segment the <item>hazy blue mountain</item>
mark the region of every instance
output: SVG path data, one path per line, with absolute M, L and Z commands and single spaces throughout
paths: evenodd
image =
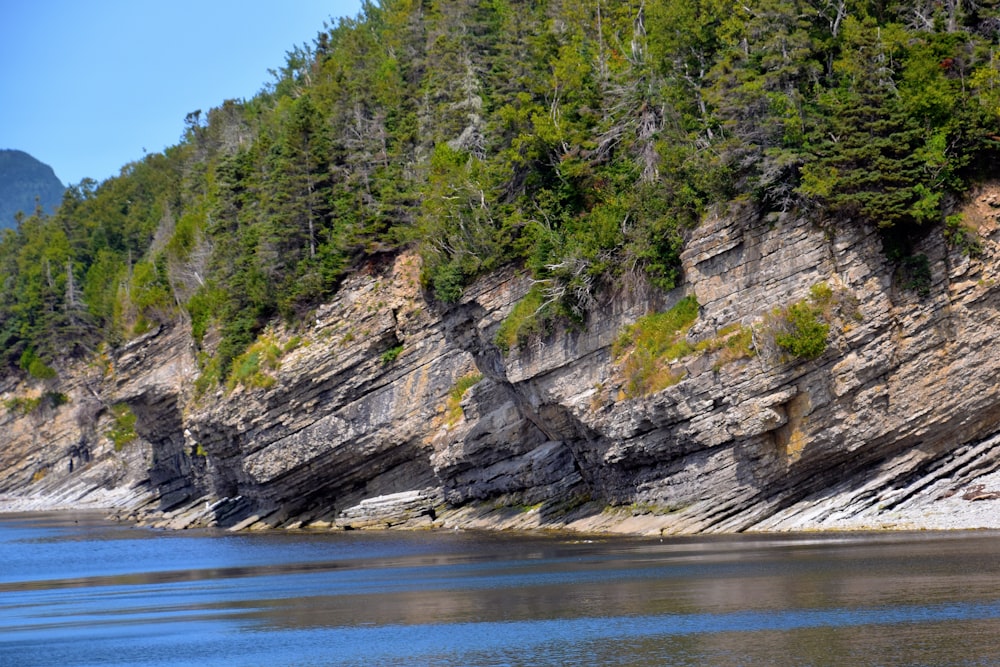
M 65 187 L 56 176 L 52 168 L 21 150 L 0 149 L 0 228 L 14 227 L 15 223 L 15 215 L 19 210 L 29 215 L 35 211 L 37 197 L 44 210 L 50 213 L 61 203 Z

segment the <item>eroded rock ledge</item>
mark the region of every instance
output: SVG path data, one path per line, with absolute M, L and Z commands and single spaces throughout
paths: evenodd
M 496 273 L 471 286 L 460 303 L 445 308 L 426 301 L 418 285 L 418 258 L 406 253 L 358 272 L 301 330 L 269 332 L 283 353 L 270 386 L 196 395 L 194 348 L 182 325 L 151 332 L 105 360 L 82 364 L 51 385 L 8 383 L 1 387 L 8 407 L 0 418 L 0 509 L 107 506 L 119 515 L 170 528 L 218 524 L 238 529 L 271 527 L 327 529 L 405 527 L 551 528 L 648 533 L 857 528 L 1000 527 L 1000 397 L 997 390 L 1000 289 L 997 285 L 999 195 L 988 187 L 974 197 L 964 214 L 980 233 L 984 253 L 971 261 L 931 233 L 914 252 L 926 255 L 932 278 L 925 297 L 908 290 L 898 268 L 886 260 L 877 235 L 851 228 L 825 228 L 792 216 L 762 222 L 743 210 L 710 217 L 693 235 L 683 256 L 685 283 L 667 295 L 632 281 L 608 293 L 585 325 L 532 341 L 504 356 L 493 342 L 499 324 L 531 284 L 514 269 Z M 678 383 L 649 395 L 629 398 L 611 347 L 624 327 L 649 311 L 664 309 L 693 293 L 701 309 L 688 337 L 692 344 L 712 339 L 732 326 L 757 324 L 774 309 L 802 299 L 821 282 L 857 304 L 856 317 L 835 320 L 824 354 L 807 362 L 767 353 L 723 363 L 711 347 L 677 360 Z M 135 418 L 134 437 L 116 447 L 112 436 L 123 404 Z M 472 386 L 455 395 L 462 377 Z M 27 412 L 22 399 L 39 399 Z

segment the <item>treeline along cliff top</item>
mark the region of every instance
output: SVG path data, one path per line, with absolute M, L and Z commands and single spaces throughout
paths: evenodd
M 370 257 L 414 246 L 421 252 L 423 285 L 439 302 L 453 302 L 475 277 L 505 265 L 523 265 L 535 279 L 532 313 L 521 333 L 584 317 L 603 285 L 640 274 L 662 290 L 676 286 L 684 239 L 711 207 L 738 201 L 765 216 L 795 209 L 825 226 L 862 225 L 880 229 L 886 254 L 920 274 L 911 244 L 923 234 L 940 233 L 972 254 L 978 247 L 954 209 L 963 192 L 991 173 L 1000 143 L 1000 4 L 993 0 L 645 0 L 641 1 L 385 0 L 320 32 L 312 43 L 294 49 L 257 96 L 189 113 L 178 145 L 123 167 L 118 177 L 72 185 L 56 214 L 27 216 L 0 241 L 0 355 L 5 373 L 53 378 L 67 362 L 120 344 L 164 322 L 187 322 L 200 349 L 201 389 L 226 381 L 235 361 L 270 321 L 280 317 L 293 324 L 336 292 L 343 279 Z

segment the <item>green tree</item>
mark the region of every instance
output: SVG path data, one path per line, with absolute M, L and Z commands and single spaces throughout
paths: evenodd
M 802 181 L 798 191 L 837 216 L 858 216 L 885 228 L 917 220 L 920 200 L 935 194 L 927 192 L 921 182 L 920 161 L 917 155 L 925 136 L 924 130 L 906 110 L 900 99 L 896 74 L 905 33 L 895 26 L 883 28 L 870 19 L 860 21 L 848 16 L 843 25 L 843 51 L 833 65 L 839 85 L 819 94 L 814 122 L 807 146 L 810 155 L 802 170 Z

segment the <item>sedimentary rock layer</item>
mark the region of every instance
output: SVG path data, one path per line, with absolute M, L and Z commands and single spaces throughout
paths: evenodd
M 558 527 L 639 532 L 683 532 L 909 526 L 948 523 L 948 516 L 974 505 L 980 518 L 960 525 L 1000 525 L 992 513 L 1000 403 L 995 380 L 999 367 L 997 195 L 988 187 L 973 197 L 964 215 L 979 233 L 984 252 L 970 260 L 932 232 L 913 251 L 930 271 L 915 282 L 907 265 L 888 261 L 875 231 L 822 225 L 790 215 L 761 220 L 750 211 L 730 210 L 710 217 L 687 239 L 682 284 L 670 294 L 656 291 L 634 275 L 605 290 L 584 324 L 554 328 L 503 354 L 494 341 L 497 329 L 532 282 L 513 267 L 482 278 L 454 305 L 435 304 L 420 290 L 418 258 L 410 252 L 373 262 L 350 278 L 335 297 L 295 331 L 277 327 L 267 333 L 281 354 L 266 383 L 231 384 L 199 395 L 194 345 L 181 323 L 148 334 L 105 358 L 70 369 L 48 385 L 10 382 L 2 388 L 9 408 L 1 418 L 0 489 L 9 508 L 94 504 L 171 527 L 198 525 L 364 528 L 394 526 Z M 688 294 L 697 297 L 699 316 L 687 334 L 690 349 L 670 365 L 677 382 L 649 393 L 630 391 L 623 363 L 612 352 L 622 330 L 647 312 L 667 309 Z M 817 284 L 832 293 L 826 351 L 814 359 L 793 358 L 764 339 L 774 311 L 808 298 Z M 728 358 L 717 344 L 738 326 L 753 333 L 753 355 Z M 123 408 L 135 417 L 133 438 L 112 438 Z

